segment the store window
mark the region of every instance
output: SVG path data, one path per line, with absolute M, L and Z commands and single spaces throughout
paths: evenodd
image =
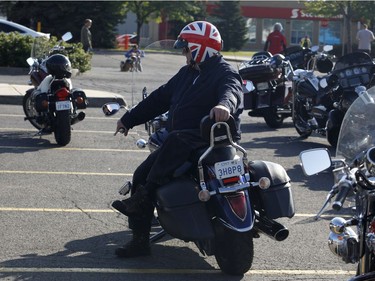
M 306 35 L 309 36 L 310 40 L 312 40 L 313 28 L 313 21 L 301 20 L 295 20 L 291 21 L 291 33 L 290 44 L 293 45 L 299 45 L 301 41 L 301 39 L 305 37 Z M 312 42 L 312 45 L 316 45 L 317 42 Z
M 257 19 L 253 18 L 248 18 L 246 22 L 246 25 L 248 32 L 249 43 L 251 44 L 255 44 L 256 42 L 256 33 Z
M 324 45 L 337 45 L 341 44 L 341 40 L 340 36 L 341 32 L 341 22 L 339 21 L 329 21 L 327 26 L 325 27 L 320 26 L 319 37 L 319 44 Z
M 269 33 L 273 32 L 273 27 L 276 22 L 281 23 L 283 29 L 282 33 L 285 34 L 284 32 L 285 26 L 285 22 L 287 21 L 280 19 L 263 19 L 263 26 L 262 39 L 262 43 L 265 43 L 268 35 L 269 35 Z

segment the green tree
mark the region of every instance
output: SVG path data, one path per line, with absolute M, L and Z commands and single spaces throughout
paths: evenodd
M 374 5 L 375 1 L 331 1 L 317 0 L 315 1 L 308 1 L 304 2 L 305 7 L 307 8 L 307 12 L 312 14 L 325 16 L 328 17 L 333 17 L 338 15 L 342 15 L 343 19 L 344 27 L 347 32 L 343 33 L 348 35 L 346 42 L 346 49 L 348 53 L 352 52 L 353 40 L 351 30 L 351 25 L 352 23 L 360 20 L 365 21 L 374 22 L 375 13 L 375 9 Z
M 180 27 L 182 25 L 195 20 L 197 18 L 204 16 L 205 6 L 199 1 L 128 1 L 126 5 L 127 10 L 133 12 L 136 16 L 137 30 L 137 34 L 140 34 L 141 27 L 146 23 L 147 23 L 151 20 L 155 20 L 159 22 L 166 19 L 173 22 L 175 24 Z M 171 31 L 176 33 L 176 28 Z M 140 36 L 138 36 L 138 43 L 139 45 Z M 181 30 L 179 28 L 178 32 Z
M 93 20 L 93 24 L 91 28 L 93 39 L 93 44 L 94 48 L 102 47 L 105 48 L 114 46 L 117 25 L 123 22 L 126 15 L 125 2 L 109 1 L 19 1 L 13 2 L 10 1 L 0 2 L 0 8 L 6 15 L 9 20 L 14 21 L 34 29 L 37 27 L 37 22 L 41 22 L 42 31 L 58 37 L 70 30 L 74 36 L 73 41 L 80 42 L 80 30 L 85 19 L 89 18 Z
M 239 1 L 220 1 L 216 2 L 217 6 L 214 10 L 212 16 L 214 17 L 212 22 L 219 30 L 221 35 L 224 42 L 223 51 L 235 50 L 240 50 L 247 41 L 246 34 L 247 36 L 246 22 L 244 18 L 241 14 L 240 8 Z

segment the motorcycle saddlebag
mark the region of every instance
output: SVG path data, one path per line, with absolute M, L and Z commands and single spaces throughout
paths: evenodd
M 88 100 L 86 96 L 86 95 L 83 90 L 77 88 L 73 88 L 72 90 L 72 94 L 73 98 L 76 102 L 75 103 L 77 107 L 77 109 L 86 109 L 88 104 Z M 84 100 L 81 102 L 77 102 L 77 98 L 79 101 L 83 99 Z M 78 98 L 82 98 L 82 99 L 78 99 Z
M 294 216 L 295 212 L 290 182 L 290 179 L 285 170 L 282 166 L 276 163 L 265 161 L 260 161 L 258 160 L 249 162 L 250 176 L 250 181 L 257 181 L 262 177 L 267 177 L 270 179 L 271 183 L 269 188 L 264 190 L 257 187 L 249 189 L 250 199 L 253 204 L 255 209 L 259 211 L 261 214 L 265 214 L 268 218 L 273 219 L 284 217 L 290 218 Z
M 192 241 L 206 239 L 212 239 L 214 236 L 214 232 L 211 221 L 208 215 L 205 204 L 198 199 L 198 184 L 193 179 L 186 177 L 180 177 L 174 179 L 170 182 L 158 188 L 156 192 L 156 202 L 158 214 L 158 219 L 162 227 L 173 237 L 186 241 Z
M 257 64 L 253 65 L 249 64 L 245 67 L 240 69 L 239 72 L 243 80 L 250 80 L 254 83 L 265 82 L 271 80 L 277 80 L 280 74 L 280 69 L 271 67 L 272 66 L 268 63 L 263 63 L 261 64 Z

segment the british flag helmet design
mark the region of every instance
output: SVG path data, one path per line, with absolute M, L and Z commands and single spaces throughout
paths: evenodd
M 176 48 L 180 48 L 187 47 L 190 49 L 193 59 L 196 63 L 200 63 L 204 61 L 212 56 L 216 54 L 221 50 L 222 46 L 222 41 L 221 36 L 217 28 L 212 24 L 208 22 L 204 21 L 195 21 L 187 25 L 182 29 L 178 38 L 174 46 Z

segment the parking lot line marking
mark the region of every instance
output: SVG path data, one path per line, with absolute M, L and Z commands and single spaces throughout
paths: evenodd
M 0 212 L 57 212 L 84 213 L 113 213 L 113 212 L 117 213 L 117 211 L 109 208 L 107 209 L 91 209 L 69 208 L 31 208 L 9 207 L 0 207 Z M 316 215 L 314 214 L 295 214 L 294 218 L 300 217 L 307 218 L 313 217 Z M 335 217 L 332 215 L 322 215 L 322 217 Z M 342 216 L 340 217 L 344 217 L 346 216 Z
M 56 171 L 30 171 L 4 170 L 0 170 L 0 174 L 38 174 L 57 175 L 85 175 L 104 176 L 124 176 L 129 177 L 133 176 L 133 174 L 125 173 L 104 173 L 92 172 L 88 172 L 60 171 L 62 172 Z
M 137 149 L 110 149 L 102 148 L 104 149 L 94 148 L 82 148 L 62 147 L 53 147 L 52 150 L 56 150 L 73 151 L 94 151 L 113 152 L 126 152 L 151 153 L 147 150 Z M 0 149 L 16 149 L 23 150 L 40 149 L 40 147 L 38 146 L 34 146 L 30 147 L 26 146 L 0 146 Z
M 0 267 L 0 272 L 3 273 L 74 273 L 118 273 L 141 274 L 222 274 L 221 270 L 217 269 L 171 269 L 167 268 L 163 269 L 141 268 L 131 268 L 127 269 L 123 268 L 44 268 L 10 267 Z M 355 275 L 355 271 L 333 270 L 250 270 L 244 274 L 247 275 L 291 275 L 295 276 L 300 275 L 318 275 L 322 276 L 327 275 Z
M 112 131 L 100 131 L 82 130 L 77 130 L 75 129 L 71 132 L 76 133 L 88 133 L 105 134 L 114 134 L 114 130 Z M 28 129 L 22 128 L 1 128 L 0 126 L 0 131 L 11 131 L 15 132 L 19 131 L 26 132 L 36 132 L 36 129 L 31 129 L 33 128 Z M 134 135 L 139 135 L 139 133 L 137 132 L 131 131 L 127 134 Z
M 110 209 L 90 209 L 70 208 L 72 209 L 64 208 L 20 208 L 4 207 L 0 207 L 0 212 L 56 212 L 85 213 L 113 213 L 117 212 L 117 211 Z

